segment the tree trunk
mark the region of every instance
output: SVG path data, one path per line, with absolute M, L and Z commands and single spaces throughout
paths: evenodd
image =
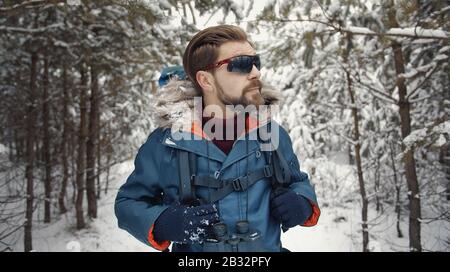
M 354 157 L 352 153 L 351 145 L 348 145 L 347 151 L 349 162 L 350 165 L 354 165 L 355 164 Z
M 87 145 L 86 153 L 87 165 L 86 189 L 88 204 L 88 216 L 91 218 L 97 218 L 97 207 L 95 189 L 95 173 L 96 155 L 95 157 L 96 149 L 96 144 L 98 129 L 97 119 L 98 107 L 98 78 L 97 67 L 93 64 L 91 64 L 91 90 L 90 101 L 89 124 L 89 129 Z
M 43 111 L 42 115 L 43 121 L 43 156 L 45 168 L 44 189 L 45 193 L 44 208 L 44 223 L 50 223 L 51 219 L 51 162 L 49 122 L 49 105 L 48 101 L 49 97 L 48 92 L 49 79 L 48 54 L 45 52 L 44 61 L 43 89 Z
M 108 143 L 108 148 L 106 149 L 107 155 L 106 153 L 107 158 L 106 165 L 107 166 L 106 173 L 106 183 L 104 193 L 106 195 L 108 191 L 109 183 L 110 170 L 111 166 L 110 166 L 112 154 L 112 148 L 109 148 L 109 140 Z M 108 136 L 109 138 L 109 133 Z
M 24 250 L 27 252 L 33 250 L 32 241 L 32 231 L 33 209 L 34 196 L 33 185 L 34 187 L 33 172 L 35 155 L 34 146 L 35 137 L 34 133 L 35 115 L 34 111 L 35 107 L 36 79 L 37 81 L 37 63 L 38 59 L 37 52 L 33 52 L 31 55 L 30 80 L 30 86 L 28 103 L 27 110 L 27 124 L 26 147 L 26 161 L 27 161 L 25 173 L 27 182 L 26 183 L 26 220 L 24 230 Z
M 395 188 L 396 190 L 396 194 L 395 211 L 397 215 L 397 221 L 396 225 L 397 229 L 397 236 L 400 238 L 404 237 L 400 227 L 401 217 L 401 204 L 400 200 L 401 184 L 398 180 L 397 176 L 397 172 L 395 163 L 394 154 L 395 154 L 394 143 L 390 143 L 391 154 L 391 158 L 393 174 Z
M 106 127 L 106 133 L 104 133 L 104 137 L 105 147 L 104 147 L 106 155 L 106 167 L 107 165 L 106 174 L 106 182 L 104 192 L 105 196 L 107 194 L 109 187 L 109 182 L 111 165 L 112 153 L 114 152 L 111 141 L 111 127 L 109 123 L 108 123 Z
M 446 135 L 446 139 L 447 143 L 441 146 L 439 156 L 439 161 L 445 174 L 445 178 L 447 182 L 446 193 L 446 199 L 450 201 L 450 143 L 448 135 Z
M 101 196 L 101 185 L 100 181 L 101 165 L 101 148 L 100 131 L 100 127 L 99 125 L 99 130 L 97 134 L 97 171 L 96 180 L 97 184 L 96 195 L 96 199 L 99 200 Z M 99 124 L 99 112 L 97 115 L 97 124 Z
M 77 146 L 77 144 L 79 140 L 79 133 L 76 134 L 75 129 L 75 127 L 70 127 L 70 140 L 71 144 L 68 147 L 69 154 L 71 154 L 71 169 L 70 174 L 71 172 L 70 178 L 71 176 L 72 194 L 71 201 L 74 206 L 76 204 L 77 192 L 77 172 L 76 167 L 78 159 L 78 156 L 75 156 L 76 152 L 75 150 Z M 78 88 L 74 88 L 75 90 L 79 90 Z
M 414 147 L 407 148 L 403 143 L 402 145 L 402 149 L 405 155 L 403 159 L 408 189 L 409 205 L 409 229 L 410 251 L 422 251 L 421 242 L 421 227 L 420 223 L 421 213 L 421 206 L 420 201 L 419 186 L 417 178 L 414 154 Z M 407 96 L 407 88 L 405 82 L 405 78 L 401 75 L 405 73 L 405 68 L 402 45 L 395 40 L 390 43 L 393 50 L 396 74 L 396 84 L 399 94 L 398 104 L 399 108 L 401 132 L 402 139 L 405 139 L 411 132 L 411 126 L 410 105 Z M 400 27 L 396 19 L 396 12 L 394 4 L 392 0 L 390 3 L 391 8 L 388 12 L 389 26 L 392 27 Z
M 20 157 L 21 159 L 22 155 L 22 141 L 21 137 L 18 136 L 19 132 L 18 132 L 17 128 L 14 128 L 13 133 L 14 131 L 14 138 L 15 156 L 13 162 L 17 162 Z M 14 120 L 16 120 L 16 118 L 14 115 Z M 15 122 L 13 123 L 18 123 L 16 122 Z
M 24 137 L 22 134 L 22 130 L 17 128 L 18 127 L 14 127 L 14 133 L 16 153 L 16 158 L 15 162 L 18 162 L 19 159 L 24 158 L 24 153 L 26 153 L 25 149 L 24 148 Z M 21 117 L 15 114 L 12 117 L 14 122 L 12 123 L 14 124 L 18 124 L 21 122 L 19 122 Z M 16 75 L 16 82 L 21 82 L 21 75 L 20 70 Z M 18 62 L 17 65 L 21 65 Z
M 67 192 L 67 186 L 69 173 L 68 168 L 69 167 L 68 162 L 68 152 L 67 154 L 68 136 L 69 123 L 68 116 L 68 102 L 67 79 L 67 66 L 64 62 L 63 67 L 62 75 L 63 107 L 63 133 L 62 138 L 61 157 L 63 172 L 62 182 L 60 191 L 58 199 L 60 214 L 66 214 L 67 210 L 65 203 L 65 199 Z
M 403 143 L 402 148 L 405 154 L 404 157 L 405 171 L 408 188 L 409 204 L 410 215 L 409 216 L 409 228 L 410 250 L 413 251 L 422 251 L 421 242 L 421 224 L 420 226 L 421 210 L 419 187 L 416 171 L 414 153 L 414 147 L 407 148 Z M 393 40 L 392 45 L 394 53 L 395 64 L 397 79 L 397 85 L 399 93 L 399 99 L 398 103 L 401 122 L 401 131 L 402 139 L 405 139 L 411 132 L 411 126 L 410 105 L 407 99 L 407 90 L 404 77 L 399 76 L 405 72 L 404 65 L 403 53 L 401 44 Z
M 16 162 L 17 158 L 17 154 L 18 153 L 14 154 L 16 151 L 17 138 L 16 135 L 16 129 L 12 128 L 9 133 L 10 133 L 10 137 L 8 141 L 9 147 L 9 160 L 12 162 Z M 15 116 L 15 114 L 10 114 L 12 115 L 8 116 L 9 121 L 7 122 L 10 124 L 17 124 L 17 122 L 14 122 Z
M 383 208 L 380 199 L 380 174 L 381 176 L 380 169 L 380 159 L 378 154 L 376 154 L 377 158 L 376 159 L 375 178 L 375 192 L 376 206 L 376 210 L 379 214 L 379 212 L 383 212 Z
M 81 77 L 80 96 L 80 124 L 78 142 L 77 168 L 76 181 L 77 188 L 76 207 L 77 229 L 81 229 L 85 227 L 85 223 L 84 219 L 83 210 L 84 181 L 85 166 L 86 144 L 86 97 L 87 85 L 86 72 L 84 66 L 82 62 L 80 70 Z
M 362 220 L 363 252 L 369 252 L 368 244 L 369 245 L 368 218 L 368 199 L 366 193 L 362 164 L 360 137 L 359 124 L 358 109 L 357 109 L 355 96 L 353 88 L 353 82 L 351 77 L 350 70 L 344 69 L 346 76 L 347 84 L 347 88 L 349 95 L 352 108 L 353 126 L 354 124 L 353 133 L 354 133 L 353 140 L 355 143 L 354 147 L 355 149 L 355 154 L 354 158 L 356 163 L 359 186 L 362 200 L 362 208 L 361 212 Z M 352 36 L 348 35 L 346 38 L 347 42 L 347 46 L 345 50 L 343 55 L 344 63 L 347 64 L 349 55 L 352 48 Z
M 368 252 L 369 237 L 368 226 L 368 201 L 366 193 L 362 167 L 361 148 L 360 143 L 359 124 L 359 120 L 358 113 L 355 102 L 355 98 L 352 87 L 352 80 L 349 71 L 345 71 L 347 80 L 347 88 L 350 98 L 352 106 L 352 112 L 354 127 L 354 136 L 353 140 L 356 142 L 355 146 L 355 160 L 357 168 L 358 179 L 361 197 L 362 199 L 362 223 L 363 245 L 363 251 Z
M 11 162 L 15 161 L 14 155 L 13 151 L 14 151 L 13 141 L 12 139 L 8 141 L 8 157 Z

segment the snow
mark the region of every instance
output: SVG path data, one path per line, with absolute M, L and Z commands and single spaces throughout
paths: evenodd
M 158 1 L 160 5 L 162 8 L 170 10 L 172 7 L 172 6 L 168 1 L 164 0 L 160 0 Z
M 443 135 L 449 132 L 450 130 L 450 121 L 447 121 L 442 123 L 431 128 L 427 127 L 413 131 L 406 137 L 403 141 L 406 146 L 410 147 L 419 142 L 423 140 L 427 137 L 429 137 L 432 132 Z
M 250 25 L 256 33 L 248 33 L 254 41 L 263 43 L 261 54 L 267 61 L 262 71 L 268 82 L 284 91 L 287 100 L 276 120 L 283 120 L 289 129 L 294 148 L 300 160 L 302 170 L 308 173 L 316 191 L 322 214 L 317 227 L 296 227 L 282 234 L 283 246 L 292 251 L 362 251 L 361 201 L 355 167 L 349 164 L 348 152 L 356 142 L 351 138 L 350 111 L 342 108 L 357 107 L 361 115 L 361 150 L 375 154 L 385 152 L 379 161 L 390 161 L 387 145 L 395 140 L 408 146 L 426 145 L 435 150 L 448 143 L 449 121 L 433 126 L 428 122 L 438 115 L 434 110 L 439 107 L 427 98 L 443 99 L 436 90 L 444 89 L 440 83 L 450 47 L 443 45 L 450 32 L 439 29 L 426 29 L 419 27 L 394 28 L 380 33 L 385 27 L 379 5 L 370 0 L 364 3 L 370 11 L 358 11 L 358 5 L 346 5 L 340 0 L 324 1 L 324 9 L 318 9 L 316 1 L 308 1 L 295 7 L 296 1 L 266 1 L 220 0 L 221 5 L 227 7 L 210 16 L 199 16 L 198 10 L 194 9 L 198 28 L 215 25 L 220 21 L 239 19 L 250 22 L 256 19 L 257 13 L 265 7 L 273 5 L 275 14 L 286 7 L 294 6 L 285 17 L 289 19 L 310 18 L 326 21 L 324 15 L 343 21 L 344 30 L 359 34 L 354 37 L 353 54 L 345 65 L 336 53 L 342 51 L 343 41 L 339 33 L 326 37 L 327 25 L 313 22 L 298 22 L 275 27 L 274 31 L 254 24 Z M 42 187 L 36 184 L 37 207 L 33 227 L 33 243 L 35 251 L 156 251 L 137 240 L 125 231 L 118 228 L 113 206 L 117 190 L 134 168 L 131 160 L 114 166 L 111 171 L 110 191 L 98 201 L 98 218 L 87 222 L 87 228 L 79 231 L 75 228 L 76 223 L 73 207 L 67 215 L 59 216 L 55 208 L 51 224 L 42 224 Z M 408 202 L 400 149 L 394 152 L 398 175 L 403 185 L 400 227 L 405 237 L 397 238 L 397 221 L 393 203 L 384 203 L 384 212 L 378 212 L 374 206 L 376 197 L 385 195 L 386 202 L 393 201 L 391 172 L 381 173 L 382 186 L 387 186 L 381 192 L 373 189 L 373 157 L 364 158 L 363 165 L 370 202 L 367 224 L 370 235 L 369 250 L 374 251 L 408 251 Z M 430 203 L 443 195 L 438 193 L 445 191 L 446 179 L 439 176 L 439 171 L 426 169 L 433 160 L 419 158 L 426 149 L 415 152 L 421 192 L 414 196 L 422 201 L 421 235 L 424 249 L 432 251 L 450 251 L 448 241 L 450 225 L 449 220 L 435 220 L 438 207 L 448 210 L 448 202 Z M 368 120 L 380 119 L 375 129 L 397 131 L 391 118 L 398 115 L 398 88 L 393 88 L 396 76 L 393 65 L 393 54 L 378 36 L 384 34 L 391 36 L 414 37 L 405 41 L 405 52 L 411 55 L 411 60 L 405 59 L 405 73 L 399 76 L 406 79 L 412 108 L 412 133 L 403 141 L 394 132 L 387 137 L 378 131 L 373 137 L 365 128 Z M 116 128 L 122 122 L 133 124 L 134 129 L 127 135 L 126 144 L 137 149 L 148 134 L 151 121 L 131 122 L 144 116 L 129 110 L 137 107 L 141 113 L 152 98 L 147 97 L 137 100 L 119 100 L 112 111 L 102 111 L 101 120 Z M 17 196 L 8 208 L 24 211 L 23 166 L 18 166 L 15 173 L 0 172 L 0 182 L 19 175 L 16 183 L 4 187 Z M 360 75 L 365 87 L 355 81 L 356 103 L 350 104 L 341 91 L 346 83 L 342 73 L 342 67 Z M 302 64 L 306 44 L 301 36 L 307 32 L 324 33 L 321 44 L 315 38 L 313 46 L 315 50 L 312 69 L 306 69 Z M 69 19 L 67 25 L 59 23 L 37 28 L 10 27 L 0 26 L 0 31 L 25 34 L 58 31 L 74 26 Z M 172 23 L 178 20 L 191 20 L 188 16 L 151 29 L 160 36 L 178 41 L 179 25 Z M 155 43 L 141 50 L 161 63 L 170 63 L 160 43 Z M 151 5 L 155 15 L 163 15 L 170 9 L 177 9 L 167 0 L 160 0 L 158 5 Z M 74 56 L 77 43 L 52 38 L 55 46 L 64 48 Z M 85 41 L 92 46 L 100 46 L 108 42 L 105 37 L 88 34 L 90 39 Z M 360 19 L 350 22 L 353 15 L 360 15 L 379 23 L 382 30 L 369 23 L 362 23 Z M 376 98 L 383 115 L 375 112 L 364 95 Z M 135 37 L 129 24 L 119 20 L 118 24 L 127 35 Z M 67 106 L 69 115 L 76 122 L 78 108 L 76 104 Z M 8 147 L 0 143 L 0 161 L 8 159 Z M 415 19 L 399 21 L 402 26 L 417 26 Z M 102 55 L 115 63 L 121 61 L 112 52 Z M 12 249 L 23 251 L 23 241 L 19 238 Z M 158 71 L 149 71 L 148 78 L 158 78 Z M 101 9 L 91 9 L 91 14 L 101 16 Z M 80 0 L 70 0 L 67 5 L 80 5 Z M 424 20 L 428 25 L 434 26 L 430 16 Z M 6 194 L 0 186 L 0 197 Z M 432 187 L 439 178 L 440 186 Z M 443 105 L 448 106 L 450 101 L 444 100 Z M 142 28 L 151 28 L 146 24 L 141 24 Z M 428 82 L 421 86 L 424 77 Z M 21 38 L 21 45 L 28 39 Z M 13 223 L 21 224 L 22 218 Z M 101 86 L 106 78 L 100 78 Z M 6 224 L 1 224 L 1 233 Z M 244 29 L 247 22 L 241 22 Z M 191 240 L 199 239 L 192 235 Z M 311 13 L 305 11 L 312 8 Z
M 409 28 L 395 28 L 389 29 L 385 34 L 394 35 L 409 36 L 413 37 L 428 38 L 437 38 L 448 39 L 449 35 L 446 31 L 440 30 L 424 29 L 420 27 L 411 27 Z
M 330 157 L 329 161 L 325 159 L 315 160 L 306 160 L 302 167 L 310 172 L 312 167 L 316 166 L 317 173 L 311 177 L 312 182 L 318 185 L 320 180 L 321 187 L 315 186 L 321 211 L 321 216 L 317 225 L 313 227 L 296 227 L 282 234 L 283 247 L 296 252 L 310 251 L 317 252 L 355 252 L 362 251 L 361 202 L 358 193 L 357 181 L 355 175 L 356 170 L 344 162 L 344 153 L 336 153 Z M 408 251 L 409 244 L 408 233 L 408 218 L 406 214 L 401 215 L 400 227 L 404 236 L 398 239 L 396 227 L 396 214 L 393 207 L 386 205 L 383 213 L 378 213 L 373 205 L 369 205 L 368 220 L 370 238 L 369 239 L 369 249 L 376 252 L 381 251 L 385 252 L 396 251 Z M 449 247 L 442 238 L 447 236 L 450 222 L 441 222 L 422 224 L 422 241 L 424 250 L 439 251 L 450 251 Z M 334 193 L 322 191 L 330 185 L 324 184 L 325 179 L 330 184 L 334 183 L 334 187 L 328 189 Z
M 375 34 L 375 32 L 367 28 L 363 27 L 355 27 L 354 26 L 346 28 L 346 30 L 354 33 L 363 34 Z
M 360 197 L 355 193 L 357 182 L 354 177 L 354 171 L 352 167 L 345 163 L 344 154 L 337 153 L 330 157 L 332 160 L 328 161 L 324 159 L 316 160 L 307 160 L 302 164 L 302 168 L 310 171 L 312 167 L 318 165 L 316 174 L 311 176 L 312 181 L 324 180 L 333 181 L 336 187 L 332 190 L 332 197 L 327 198 L 323 197 L 331 192 L 325 192 L 324 184 L 320 187 L 316 186 L 321 213 L 318 225 L 311 227 L 295 227 L 282 234 L 281 238 L 283 246 L 291 251 L 300 252 L 310 251 L 317 252 L 350 252 L 362 250 L 361 218 Z M 133 161 L 131 160 L 114 166 L 111 172 L 112 180 L 111 185 L 114 189 L 100 199 L 99 203 L 98 218 L 88 223 L 88 228 L 80 231 L 75 229 L 75 215 L 71 213 L 61 217 L 49 225 L 41 223 L 35 224 L 33 234 L 34 251 L 129 251 L 152 252 L 157 251 L 140 242 L 125 231 L 118 228 L 113 206 L 118 187 L 122 184 L 133 168 Z M 378 215 L 374 208 L 369 206 L 369 225 L 370 241 L 369 248 L 373 251 L 408 251 L 407 224 L 408 218 L 402 214 L 401 228 L 406 237 L 396 238 L 396 215 L 393 210 L 388 210 L 382 215 Z M 446 234 L 449 227 L 449 222 L 438 222 L 434 224 L 422 224 L 423 229 L 422 233 L 424 246 L 429 250 L 448 250 L 448 246 L 437 238 Z M 24 250 L 20 241 L 13 250 L 17 251 Z M 189 238 L 196 241 L 198 236 L 193 236 Z
M 8 151 L 8 148 L 2 144 L 0 144 L 0 154 L 5 153 L 9 152 Z
M 434 60 L 439 61 L 448 59 L 448 56 L 443 54 L 441 54 L 437 56 L 434 58 Z
M 73 118 L 76 118 L 77 114 L 75 108 L 71 105 L 68 106 L 68 111 L 69 115 Z
M 81 251 L 85 252 L 100 251 L 133 251 L 150 252 L 155 250 L 145 245 L 137 240 L 125 231 L 118 228 L 117 224 L 117 220 L 114 213 L 114 202 L 118 187 L 127 177 L 134 167 L 133 161 L 128 161 L 114 166 L 111 172 L 111 176 L 114 180 L 111 184 L 112 189 L 106 196 L 102 196 L 98 204 L 98 212 L 99 218 L 88 222 L 88 228 L 79 231 L 75 229 L 76 224 L 74 212 L 61 217 L 55 222 L 48 225 L 42 223 L 34 224 L 33 239 L 33 244 L 34 250 L 39 252 L 46 251 Z M 16 246 L 15 251 L 23 251 L 23 243 L 19 242 Z
M 340 1 L 336 0 L 333 0 L 328 8 L 329 13 L 333 15 L 335 15 L 341 11 L 341 6 Z

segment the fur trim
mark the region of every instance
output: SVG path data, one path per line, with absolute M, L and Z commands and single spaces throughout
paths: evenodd
M 201 97 L 201 93 L 196 90 L 190 81 L 173 79 L 161 89 L 160 88 L 155 96 L 155 101 L 152 107 L 157 127 L 166 128 L 190 128 L 192 121 L 198 119 L 198 114 L 194 114 L 194 97 Z M 265 102 L 265 105 L 279 105 L 282 99 L 281 93 L 277 91 L 265 84 L 262 85 L 261 94 Z

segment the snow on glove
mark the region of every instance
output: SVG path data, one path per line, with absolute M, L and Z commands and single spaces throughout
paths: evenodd
M 171 241 L 179 243 L 186 243 L 203 242 L 207 227 L 219 221 L 219 218 L 216 206 L 211 204 L 203 205 L 192 207 L 176 204 L 171 206 L 161 213 L 154 225 L 153 235 L 156 241 Z
M 278 190 L 275 194 L 272 195 L 270 204 L 271 214 L 274 219 L 282 223 L 282 228 L 284 232 L 293 227 L 302 224 L 310 217 L 312 213 L 312 209 L 311 205 L 307 199 L 302 196 L 297 194 L 291 190 L 286 189 L 282 190 Z

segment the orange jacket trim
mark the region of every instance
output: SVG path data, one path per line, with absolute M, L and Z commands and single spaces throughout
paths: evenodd
M 190 132 L 195 135 L 202 137 L 200 138 L 208 139 L 207 135 L 206 135 L 202 129 L 202 124 L 200 122 L 196 121 L 194 121 L 191 126 L 191 130 Z
M 317 205 L 316 205 L 310 201 L 311 207 L 312 205 L 312 211 L 313 209 L 312 215 L 300 226 L 307 227 L 311 227 L 316 225 L 320 216 L 321 212 Z
M 205 132 L 202 129 L 202 123 L 198 121 L 194 121 L 191 125 L 191 133 L 205 139 L 209 139 Z M 244 133 L 248 133 L 252 130 L 253 130 L 257 128 L 262 124 L 255 118 L 249 117 L 245 119 L 247 130 L 242 133 L 239 137 L 243 135 Z
M 160 243 L 157 242 L 154 238 L 153 233 L 154 225 L 152 225 L 148 233 L 148 241 L 151 246 L 156 249 L 162 251 L 166 250 L 169 247 L 171 243 L 170 241 L 164 241 Z

